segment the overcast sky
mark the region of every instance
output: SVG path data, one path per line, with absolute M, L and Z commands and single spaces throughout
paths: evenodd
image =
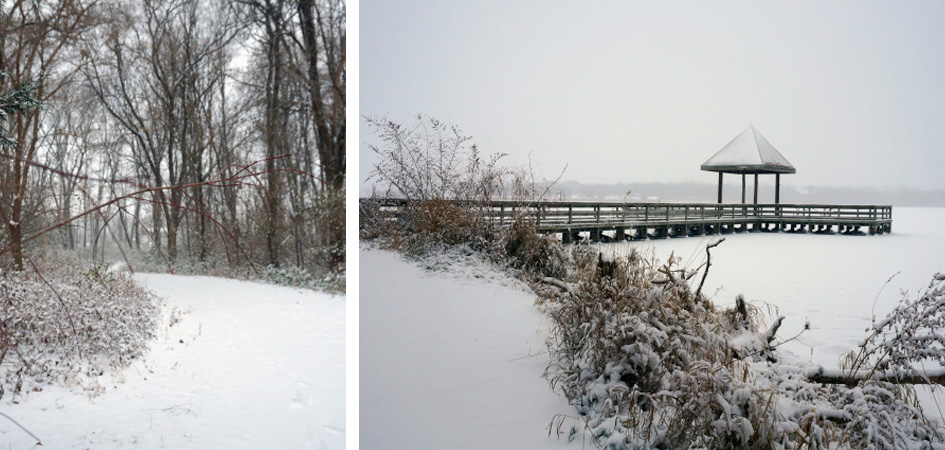
M 592 183 L 670 182 L 678 181 L 717 182 L 717 174 L 698 170 L 700 165 L 751 124 L 798 169 L 796 175 L 781 176 L 784 185 L 945 189 L 945 2 L 698 2 L 414 1 L 360 0 L 360 114 L 406 121 L 419 112 L 458 125 L 485 153 L 508 152 L 507 164 L 523 164 L 530 154 L 544 177 L 553 178 L 567 164 L 564 179 Z M 378 141 L 362 119 L 359 179 L 363 180 L 376 160 L 363 143 Z

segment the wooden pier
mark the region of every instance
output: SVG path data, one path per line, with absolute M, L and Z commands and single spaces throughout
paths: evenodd
M 710 235 L 743 232 L 780 232 L 830 234 L 882 234 L 892 232 L 892 206 L 886 205 L 748 204 L 656 203 L 553 201 L 527 203 L 504 201 L 495 201 L 483 204 L 467 205 L 477 208 L 488 220 L 501 225 L 508 224 L 521 214 L 533 217 L 539 232 L 560 234 L 563 242 L 568 243 L 584 238 L 583 233 L 592 241 L 661 238 Z M 399 199 L 371 199 L 380 207 L 396 216 L 396 211 L 406 206 L 407 201 Z

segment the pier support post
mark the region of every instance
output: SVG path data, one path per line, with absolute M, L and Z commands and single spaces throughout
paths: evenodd
M 780 196 L 780 173 L 776 173 L 776 179 L 775 200 L 775 204 L 779 204 Z
M 564 244 L 568 244 L 572 243 L 572 239 L 571 232 L 570 230 L 565 230 L 563 231 L 562 232 L 562 243 Z
M 617 227 L 615 233 L 615 241 L 621 242 L 626 240 L 625 229 L 621 227 Z

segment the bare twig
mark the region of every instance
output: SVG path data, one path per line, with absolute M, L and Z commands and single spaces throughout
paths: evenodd
M 724 242 L 725 238 L 720 238 L 706 247 L 707 258 L 704 273 L 697 290 L 695 295 L 698 298 L 700 294 L 708 273 L 708 271 L 711 265 L 711 257 L 710 250 L 715 247 Z
M 41 439 L 39 438 L 29 430 L 8 415 L 0 411 L 0 416 L 2 416 L 17 426 L 32 437 L 32 438 L 36 440 L 36 446 L 42 446 Z

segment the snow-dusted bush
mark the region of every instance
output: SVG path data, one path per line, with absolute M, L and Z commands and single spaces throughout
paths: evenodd
M 945 336 L 939 331 L 945 329 L 945 274 L 939 273 L 934 275 L 929 285 L 921 295 L 913 301 L 904 297 L 898 306 L 883 319 L 874 322 L 869 335 L 860 346 L 858 350 L 847 355 L 844 362 L 849 377 L 874 374 L 893 375 L 901 378 L 918 377 L 928 377 L 928 372 L 917 368 L 915 363 L 924 362 L 932 363 L 939 367 L 945 367 Z M 940 376 L 945 375 L 945 371 L 939 370 L 934 372 Z
M 498 153 L 486 156 L 482 155 L 470 136 L 464 135 L 458 126 L 418 114 L 411 122 L 399 123 L 384 117 L 363 117 L 381 141 L 378 145 L 368 144 L 369 148 L 378 155 L 378 160 L 367 179 L 375 182 L 390 195 L 414 201 L 440 200 L 489 201 L 502 191 L 508 171 L 497 164 L 506 155 Z
M 771 343 L 781 319 L 768 328 L 762 327 L 761 314 L 740 300 L 733 310 L 720 311 L 702 296 L 694 294 L 687 281 L 695 274 L 676 267 L 673 260 L 663 266 L 635 255 L 606 265 L 603 260 L 586 262 L 567 279 L 544 280 L 557 288 L 540 290 L 546 295 L 544 303 L 553 321 L 553 335 L 548 344 L 553 360 L 546 373 L 550 383 L 576 407 L 580 417 L 557 416 L 554 428 L 570 437 L 589 436 L 599 448 L 620 449 L 655 448 L 891 448 L 895 449 L 945 448 L 945 435 L 923 416 L 909 387 L 871 378 L 846 384 L 823 384 L 812 381 L 808 370 L 778 362 Z M 898 350 L 887 342 L 902 342 L 908 336 L 915 351 L 931 338 L 897 333 L 898 339 L 883 339 L 882 353 L 908 354 L 904 359 L 913 362 L 916 354 Z M 923 313 L 905 313 L 878 323 L 877 331 Z M 945 304 L 943 290 L 931 290 Z
M 155 332 L 159 305 L 155 297 L 138 286 L 125 274 L 108 272 L 104 266 L 93 266 L 84 271 L 76 270 L 77 266 L 59 263 L 41 266 L 41 272 L 27 271 L 0 276 L 0 386 L 5 393 L 40 389 L 46 384 L 69 381 L 81 382 L 84 377 L 100 375 L 107 369 L 124 366 L 142 355 Z
M 293 265 L 285 265 L 280 267 L 267 266 L 258 279 L 269 283 L 283 286 L 298 287 L 320 290 L 331 292 L 344 292 L 345 275 L 343 267 L 338 271 L 327 270 L 320 274 L 315 274 L 304 268 Z
M 399 222 L 408 235 L 406 249 L 409 254 L 421 254 L 427 252 L 426 245 L 443 245 L 447 246 L 460 245 L 468 245 L 474 249 L 483 250 L 496 236 L 497 229 L 487 222 L 474 205 L 461 205 L 443 200 L 430 200 L 414 204 L 406 209 Z
M 502 233 L 502 237 L 499 243 L 498 253 L 503 257 L 507 258 L 513 267 L 521 270 L 526 274 L 535 274 L 542 277 L 548 277 L 561 278 L 567 275 L 567 268 L 569 264 L 569 256 L 563 245 L 552 236 L 538 234 L 533 220 L 526 217 L 519 217 L 506 229 Z
M 130 265 L 134 271 L 153 273 L 171 273 L 183 275 L 194 275 L 211 276 L 256 281 L 285 286 L 304 288 L 333 293 L 345 292 L 346 272 L 345 263 L 337 263 L 331 266 L 317 264 L 304 267 L 290 263 L 284 263 L 280 266 L 244 265 L 235 266 L 230 264 L 223 255 L 212 255 L 202 261 L 182 257 L 170 264 L 162 256 L 155 253 L 129 252 Z
M 361 236 L 367 239 L 375 239 L 383 247 L 399 251 L 411 257 L 421 257 L 442 252 L 452 247 L 467 247 L 471 250 L 486 253 L 501 239 L 502 228 L 486 220 L 475 203 L 461 203 L 442 200 L 429 200 L 409 203 L 394 218 L 382 213 L 369 201 L 361 203 Z

